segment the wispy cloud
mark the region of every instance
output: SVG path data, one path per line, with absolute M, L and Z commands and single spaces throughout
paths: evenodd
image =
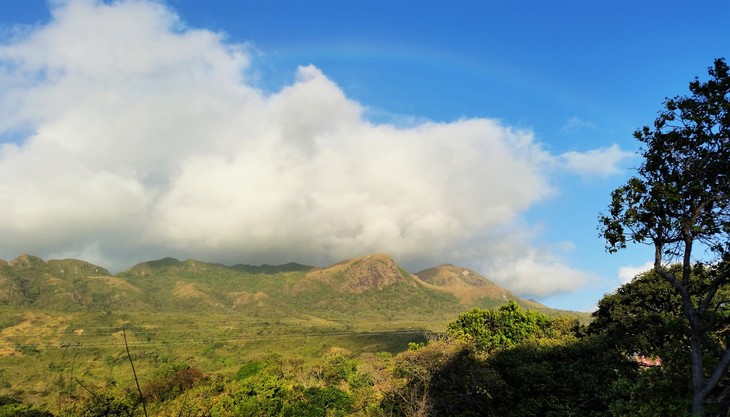
M 569 118 L 561 128 L 561 132 L 566 133 L 573 133 L 581 131 L 590 130 L 598 130 L 598 127 L 594 124 L 588 121 L 586 121 L 576 116 L 572 116 L 574 117 Z
M 468 264 L 476 264 L 514 288 L 537 294 L 571 290 L 585 283 L 586 275 L 568 266 L 553 248 L 533 249 L 527 239 L 499 241 L 503 229 L 510 235 L 522 234 L 518 220 L 524 211 L 553 194 L 545 166 L 560 158 L 574 172 L 612 173 L 624 154 L 618 147 L 554 156 L 544 150 L 529 131 L 515 129 L 490 119 L 473 119 L 442 123 L 418 121 L 403 125 L 379 124 L 367 120 L 362 105 L 349 99 L 338 86 L 314 66 L 300 67 L 295 82 L 272 94 L 259 90 L 247 78 L 250 58 L 247 45 L 229 44 L 221 34 L 186 27 L 171 10 L 157 2 L 135 1 L 102 2 L 89 0 L 56 3 L 52 21 L 0 45 L 0 136 L 16 132 L 32 132 L 17 140 L 0 145 L 0 255 L 10 257 L 21 253 L 77 255 L 114 269 L 159 256 L 196 257 L 223 262 L 275 262 L 292 260 L 320 264 L 377 251 L 387 252 L 415 268 L 458 257 Z M 502 245 L 508 245 L 503 251 L 474 250 Z

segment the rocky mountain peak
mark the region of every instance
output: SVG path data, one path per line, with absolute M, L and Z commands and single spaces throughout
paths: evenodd
M 23 254 L 7 263 L 14 269 L 39 268 L 44 268 L 48 266 L 41 258 L 31 255 L 27 254 Z
M 357 293 L 361 293 L 371 289 L 380 289 L 398 282 L 404 281 L 404 277 L 394 260 L 387 255 L 380 254 L 366 256 L 353 260 L 343 272 L 347 278 L 344 285 L 347 290 Z

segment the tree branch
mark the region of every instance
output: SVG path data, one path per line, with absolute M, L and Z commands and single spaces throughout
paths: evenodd
M 707 294 L 703 300 L 698 311 L 700 314 L 704 314 L 708 309 L 712 299 L 713 299 L 720 287 L 730 277 L 730 269 L 728 269 L 713 280 L 711 283 Z
M 730 365 L 730 349 L 726 349 L 720 361 L 710 377 L 706 382 L 701 394 L 705 399 L 717 385 L 722 377 L 726 374 L 727 370 Z

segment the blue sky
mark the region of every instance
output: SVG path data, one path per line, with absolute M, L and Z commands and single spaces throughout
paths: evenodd
M 27 251 L 44 257 L 77 256 L 117 270 L 159 256 L 193 257 L 230 263 L 299 262 L 319 264 L 383 250 L 413 271 L 446 262 L 467 266 L 521 294 L 560 308 L 592 310 L 599 298 L 648 261 L 648 248 L 636 247 L 615 255 L 606 254 L 596 228 L 598 213 L 607 205 L 610 191 L 624 182 L 638 162 L 632 131 L 652 122 L 665 97 L 684 94 L 694 76 L 704 77 L 714 58 L 728 56 L 730 9 L 728 2 L 541 1 L 295 1 L 169 0 L 165 2 L 129 2 L 4 0 L 0 24 L 0 106 L 6 121 L 0 124 L 0 210 L 5 210 L 0 258 L 9 259 Z M 51 162 L 49 155 L 63 156 L 66 163 Z

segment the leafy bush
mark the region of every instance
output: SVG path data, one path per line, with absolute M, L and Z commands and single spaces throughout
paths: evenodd
M 266 362 L 262 361 L 251 361 L 241 366 L 236 374 L 235 379 L 239 381 L 249 378 L 258 374 L 267 366 Z
M 251 378 L 242 381 L 238 393 L 234 398 L 235 407 L 234 414 L 238 416 L 255 417 L 275 416 L 279 415 L 286 400 L 287 388 L 278 376 L 262 373 Z
M 352 411 L 353 398 L 345 392 L 335 387 L 311 387 L 303 390 L 297 386 L 292 394 L 293 398 L 282 409 L 281 415 L 285 417 L 315 417 L 328 416 L 333 417 L 346 415 Z
M 49 412 L 36 409 L 28 405 L 21 404 L 15 403 L 0 405 L 0 417 L 53 417 L 53 415 Z
M 177 371 L 170 375 L 158 378 L 151 381 L 146 384 L 143 390 L 144 397 L 148 400 L 155 401 L 166 401 L 179 395 L 183 392 L 193 387 L 195 383 L 203 378 L 203 374 L 199 369 L 187 367 Z
M 323 382 L 328 385 L 336 386 L 345 382 L 350 388 L 355 389 L 372 385 L 372 382 L 368 376 L 358 371 L 358 361 L 340 355 L 332 355 L 327 358 L 324 364 L 320 369 L 320 376 Z
M 61 412 L 60 416 L 89 417 L 128 417 L 133 415 L 134 406 L 131 400 L 126 396 L 109 392 L 95 392 L 95 393 L 76 403 Z
M 510 302 L 496 310 L 491 309 L 487 310 L 476 308 L 459 316 L 456 320 L 448 325 L 448 334 L 452 337 L 474 345 L 478 351 L 491 352 L 516 346 L 526 341 L 543 337 L 565 337 L 569 331 L 569 323 L 562 320 L 550 319 L 547 315 L 529 310 L 524 312 L 515 302 Z

